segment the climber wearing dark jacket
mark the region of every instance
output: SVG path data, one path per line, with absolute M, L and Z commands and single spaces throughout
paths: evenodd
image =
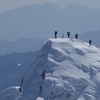
M 45 75 L 45 69 L 42 73 L 42 77 L 44 81 Z

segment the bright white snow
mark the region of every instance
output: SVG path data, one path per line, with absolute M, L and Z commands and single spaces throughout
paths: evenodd
M 39 97 L 35 100 L 45 100 L 43 98 Z
M 90 48 L 89 44 L 80 40 L 64 38 L 59 38 L 57 39 L 50 39 L 46 41 L 44 45 L 38 53 L 34 60 L 33 61 L 28 68 L 23 78 L 22 87 L 21 85 L 22 92 L 19 92 L 15 99 L 9 99 L 12 100 L 100 100 L 100 54 L 100 49 L 92 45 Z M 7 100 L 5 99 L 1 99 L 2 95 L 0 95 L 0 100 Z

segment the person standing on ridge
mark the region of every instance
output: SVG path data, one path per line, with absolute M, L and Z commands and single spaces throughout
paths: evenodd
M 70 32 L 67 32 L 68 38 L 70 38 Z
M 75 34 L 75 38 L 78 39 L 78 34 Z
M 90 39 L 89 41 L 90 47 L 92 42 Z
M 55 31 L 55 38 L 57 38 L 57 31 Z

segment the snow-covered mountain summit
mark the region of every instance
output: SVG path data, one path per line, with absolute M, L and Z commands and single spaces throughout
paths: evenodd
M 20 92 L 18 93 L 17 91 L 17 97 L 15 92 L 15 99 L 11 99 L 13 100 L 100 100 L 100 53 L 100 49 L 92 45 L 91 48 L 88 43 L 79 40 L 73 39 L 65 38 L 59 38 L 57 39 L 50 39 L 46 41 L 44 45 L 38 53 L 37 55 L 31 63 L 23 77 L 21 83 L 21 88 L 19 88 Z M 12 98 L 11 97 L 11 93 L 10 96 L 8 96 L 6 93 L 4 96 L 4 92 L 1 92 L 0 95 L 3 99 L 0 99 L 1 100 L 11 100 L 9 97 Z M 9 99 L 4 99 L 7 98 Z M 2 95 L 3 93 L 3 97 Z

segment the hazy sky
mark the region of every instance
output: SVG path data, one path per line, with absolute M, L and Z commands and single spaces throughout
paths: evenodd
M 5 11 L 8 10 L 16 8 L 27 5 L 34 4 L 42 4 L 48 2 L 50 2 L 60 6 L 61 7 L 65 7 L 71 4 L 79 4 L 91 7 L 92 8 L 99 8 L 100 6 L 100 0 L 0 0 L 0 13 Z

